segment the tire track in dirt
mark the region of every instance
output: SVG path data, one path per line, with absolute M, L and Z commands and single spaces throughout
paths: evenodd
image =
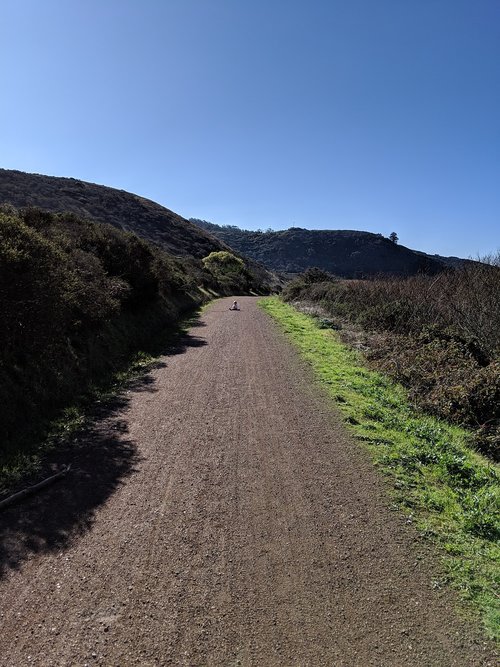
M 229 312 L 227 299 L 214 303 L 191 333 L 183 353 L 165 357 L 164 366 L 154 370 L 146 392 L 139 386 L 131 391 L 127 405 L 98 425 L 103 437 L 110 432 L 135 448 L 132 467 L 108 496 L 89 513 L 87 529 L 69 529 L 65 543 L 30 549 L 25 522 L 50 503 L 55 517 L 63 511 L 65 495 L 85 491 L 87 469 L 40 497 L 4 513 L 10 523 L 2 553 L 16 555 L 17 562 L 0 581 L 0 665 L 36 665 L 128 665 L 333 667 L 431 667 L 495 665 L 493 649 L 453 613 L 454 596 L 432 588 L 432 555 L 400 517 L 389 510 L 383 485 L 361 448 L 352 441 L 303 364 L 252 298 L 241 298 L 242 312 Z

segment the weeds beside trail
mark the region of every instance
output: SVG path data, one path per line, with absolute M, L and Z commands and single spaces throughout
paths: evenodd
M 275 319 L 312 367 L 318 379 L 328 390 L 352 431 L 368 448 L 376 464 L 393 480 L 395 501 L 422 534 L 437 543 L 443 551 L 444 580 L 435 582 L 436 587 L 448 582 L 480 613 L 487 635 L 500 640 L 500 593 L 498 588 L 500 567 L 500 474 L 497 466 L 467 447 L 469 435 L 466 431 L 429 416 L 420 415 L 410 407 L 405 390 L 382 375 L 365 367 L 361 355 L 347 348 L 331 330 L 321 329 L 313 318 L 300 313 L 276 297 L 260 301 L 261 307 Z
M 410 402 L 418 410 L 470 430 L 477 450 L 500 463 L 500 255 L 484 258 L 488 263 L 468 262 L 458 269 L 444 272 L 437 276 L 419 275 L 408 278 L 380 277 L 368 280 L 341 280 L 318 269 L 310 269 L 286 286 L 282 295 L 285 302 L 298 303 L 323 313 L 325 327 L 340 329 L 343 341 L 362 345 L 370 365 L 407 389 Z

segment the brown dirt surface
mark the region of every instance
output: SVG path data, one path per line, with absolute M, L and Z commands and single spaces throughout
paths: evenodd
M 166 355 L 145 380 L 136 383 L 112 406 L 104 406 L 93 428 L 64 453 L 72 473 L 48 490 L 0 514 L 0 624 L 0 663 L 4 666 L 125 666 L 132 665 L 306 667 L 432 667 L 496 665 L 494 650 L 455 611 L 455 595 L 438 587 L 432 552 L 398 513 L 391 511 L 384 484 L 362 448 L 347 435 L 337 414 L 273 322 L 257 308 L 255 299 L 243 297 L 240 312 L 229 312 L 230 299 L 214 302 L 176 351 Z

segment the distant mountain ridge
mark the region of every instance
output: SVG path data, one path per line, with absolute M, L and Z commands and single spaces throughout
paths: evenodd
M 263 264 L 272 270 L 287 273 L 300 273 L 311 267 L 317 267 L 337 275 L 348 278 L 359 278 L 382 274 L 405 276 L 421 273 L 435 274 L 450 266 L 455 266 L 465 260 L 432 256 L 412 250 L 389 240 L 381 235 L 368 232 L 348 230 L 310 230 L 293 227 L 287 230 L 262 232 L 243 230 L 233 226 L 222 226 L 202 220 L 192 218 L 191 221 L 245 255 Z
M 379 234 L 346 230 L 308 230 L 294 227 L 284 231 L 254 232 L 240 229 L 234 226 L 222 226 L 199 219 L 187 220 L 174 212 L 150 200 L 128 192 L 71 178 L 49 176 L 12 170 L 0 169 L 0 204 L 9 203 L 18 208 L 33 206 L 54 212 L 70 211 L 82 217 L 110 224 L 123 230 L 133 232 L 175 256 L 202 258 L 214 251 L 231 250 L 250 260 L 252 271 L 270 284 L 276 284 L 276 278 L 252 263 L 258 262 L 269 270 L 292 274 L 299 273 L 311 267 L 318 267 L 343 277 L 367 277 L 381 273 L 404 276 L 421 272 L 436 273 L 448 266 L 457 266 L 469 260 L 428 255 L 396 244 Z

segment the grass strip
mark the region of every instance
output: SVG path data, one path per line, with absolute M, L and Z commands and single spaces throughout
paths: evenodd
M 318 319 L 298 312 L 275 296 L 258 302 L 262 309 L 275 319 L 306 361 L 311 365 L 320 383 L 325 386 L 345 419 L 347 427 L 368 449 L 374 462 L 392 480 L 394 500 L 421 533 L 439 546 L 443 555 L 443 581 L 435 582 L 436 587 L 447 582 L 456 589 L 472 611 L 480 616 L 487 636 L 498 641 L 500 637 L 500 472 L 497 466 L 475 452 L 467 445 L 469 436 L 466 431 L 429 416 L 417 413 L 410 407 L 405 390 L 382 375 L 367 368 L 361 354 L 345 346 L 334 331 L 321 328 Z

